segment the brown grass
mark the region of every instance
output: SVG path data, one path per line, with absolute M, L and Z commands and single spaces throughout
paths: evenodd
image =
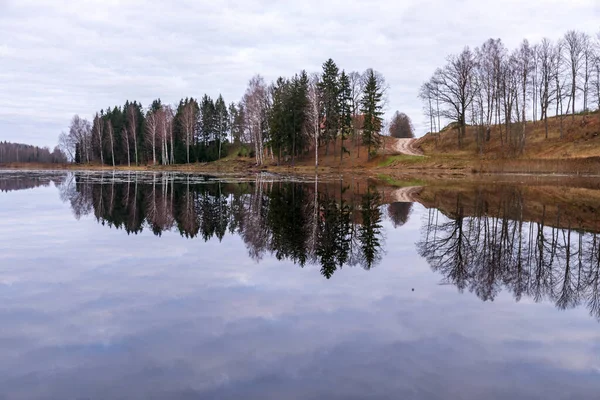
M 545 134 L 545 126 L 544 121 L 528 122 L 526 126 L 526 141 L 524 151 L 518 158 L 541 159 L 556 159 L 600 157 L 600 113 L 596 112 L 588 115 L 563 116 L 563 138 L 560 137 L 560 118 L 556 117 L 548 118 L 548 139 Z M 505 127 L 493 126 L 491 130 L 491 140 L 485 143 L 483 154 L 478 153 L 476 138 L 476 128 L 468 125 L 461 149 L 458 149 L 457 138 L 458 130 L 450 128 L 441 133 L 436 145 L 435 134 L 427 134 L 417 142 L 427 155 L 451 155 L 470 158 L 497 159 L 514 158 L 514 152 L 506 145 Z M 504 144 L 500 135 L 501 129 L 504 135 Z

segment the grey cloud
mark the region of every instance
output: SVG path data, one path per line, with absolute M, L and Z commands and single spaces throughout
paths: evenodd
M 384 74 L 391 86 L 388 114 L 398 109 L 408 113 L 414 120 L 419 134 L 425 133 L 421 105 L 417 97 L 419 86 L 450 53 L 459 51 L 466 45 L 474 47 L 490 37 L 501 37 L 508 46 L 516 46 L 525 36 L 534 42 L 544 36 L 556 39 L 568 29 L 579 29 L 590 32 L 598 31 L 599 6 L 595 0 L 581 0 L 564 7 L 564 2 L 539 0 L 527 2 L 508 0 L 490 3 L 471 0 L 457 2 L 427 1 L 309 1 L 276 3 L 258 0 L 209 2 L 179 1 L 175 2 L 98 0 L 79 1 L 8 0 L 0 3 L 0 139 L 52 146 L 61 130 L 66 129 L 71 115 L 78 113 L 89 118 L 96 110 L 135 99 L 147 105 L 156 97 L 175 104 L 181 97 L 224 94 L 226 101 L 237 101 L 244 92 L 248 78 L 259 72 L 269 81 L 280 75 L 291 75 L 301 70 L 318 71 L 322 62 L 331 56 L 345 70 L 363 70 L 371 66 Z

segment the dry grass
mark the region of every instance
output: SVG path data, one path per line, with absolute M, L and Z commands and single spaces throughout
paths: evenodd
M 530 122 L 526 125 L 526 141 L 524 151 L 519 158 L 540 159 L 556 159 L 600 157 L 600 112 L 585 115 L 564 116 L 562 121 L 563 127 L 563 138 L 560 137 L 560 118 L 554 117 L 548 119 L 548 137 L 546 138 L 544 121 Z M 506 144 L 506 138 L 502 141 L 500 135 L 501 128 L 505 135 L 505 127 L 493 126 L 491 130 L 491 140 L 485 143 L 483 154 L 478 154 L 476 138 L 476 128 L 469 126 L 466 130 L 465 136 L 462 140 L 463 144 L 459 151 L 457 140 L 458 130 L 450 128 L 440 133 L 437 143 L 433 134 L 428 134 L 419 140 L 419 145 L 427 155 L 452 155 L 468 158 L 495 159 L 514 158 L 514 153 Z

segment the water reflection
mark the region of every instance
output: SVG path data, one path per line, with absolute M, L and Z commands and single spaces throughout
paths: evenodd
M 61 202 L 54 187 L 0 194 L 0 360 L 0 398 L 20 399 L 107 398 L 148 399 L 289 399 L 394 398 L 459 399 L 594 398 L 600 390 L 598 324 L 586 311 L 595 309 L 597 274 L 598 191 L 509 185 L 500 189 L 461 185 L 404 190 L 360 182 L 321 181 L 291 182 L 267 175 L 240 180 L 169 174 L 75 173 L 58 180 Z M 339 268 L 352 265 L 375 269 Z M 580 307 L 563 312 L 558 307 Z
M 598 218 L 585 218 L 582 214 L 597 215 L 594 204 L 584 207 L 566 201 L 546 205 L 543 198 L 529 201 L 523 187 L 505 187 L 495 191 L 473 190 L 467 194 L 463 192 L 443 193 L 443 201 L 434 202 L 441 208 L 431 208 L 422 230 L 422 238 L 417 245 L 419 253 L 427 260 L 433 270 L 442 274 L 446 282 L 453 284 L 461 291 L 466 289 L 474 293 L 483 301 L 493 301 L 502 289 L 509 290 L 518 302 L 525 294 L 537 301 L 550 300 L 560 309 L 569 309 L 585 304 L 592 316 L 600 319 L 600 234 L 589 230 L 598 223 Z
M 38 187 L 46 187 L 53 183 L 56 185 L 62 184 L 67 175 L 63 173 L 35 172 L 26 172 L 24 173 L 0 173 L 0 192 L 7 192 L 19 190 L 32 189 Z
M 310 182 L 282 180 L 270 175 L 257 175 L 250 179 L 228 181 L 209 177 L 168 173 L 139 174 L 80 173 L 22 174 L 15 177 L 0 175 L 0 189 L 15 190 L 57 184 L 62 202 L 68 202 L 76 219 L 92 214 L 101 225 L 135 234 L 148 230 L 158 237 L 166 231 L 176 231 L 184 238 L 221 241 L 227 234 L 240 236 L 250 258 L 258 262 L 268 255 L 303 267 L 308 264 L 318 265 L 323 276 L 328 279 L 344 266 L 359 266 L 367 270 L 379 265 L 385 252 L 383 222 L 386 217 L 394 228 L 399 229 L 408 223 L 414 204 L 397 201 L 396 190 L 371 184 L 339 181 Z M 483 301 L 492 301 L 505 289 L 518 301 L 527 296 L 537 302 L 551 301 L 560 309 L 571 309 L 584 304 L 594 318 L 600 319 L 600 215 L 595 190 L 550 188 L 543 185 L 512 185 L 449 187 L 428 186 L 411 199 L 427 208 L 419 239 L 415 239 L 417 250 L 434 271 L 442 275 L 443 282 L 473 293 Z
M 337 269 L 347 266 L 359 266 L 368 270 L 377 265 L 382 255 L 382 197 L 376 188 L 366 185 L 360 194 L 349 190 L 349 185 L 342 182 L 314 183 L 276 181 L 260 174 L 252 181 L 229 183 L 204 177 L 181 176 L 173 174 L 133 175 L 109 178 L 77 174 L 69 176 L 60 187 L 61 199 L 69 202 L 77 219 L 92 213 L 100 224 L 136 234 L 148 228 L 157 236 L 174 229 L 187 238 L 200 238 L 205 241 L 215 238 L 221 241 L 227 232 L 238 235 L 242 238 L 252 259 L 259 261 L 268 253 L 280 260 L 287 259 L 301 266 L 311 263 L 320 265 L 322 275 L 329 279 Z M 398 221 L 406 221 L 408 215 L 398 215 Z

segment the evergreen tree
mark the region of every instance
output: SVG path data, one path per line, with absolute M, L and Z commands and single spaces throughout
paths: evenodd
M 227 140 L 227 133 L 229 129 L 229 123 L 228 108 L 221 94 L 215 103 L 216 131 L 216 137 L 218 144 L 218 159 L 220 159 L 222 150 L 222 142 Z
M 381 203 L 381 195 L 377 192 L 369 188 L 366 194 L 362 196 L 361 208 L 362 224 L 358 230 L 358 238 L 362 255 L 362 265 L 364 269 L 371 269 L 379 260 L 381 256 L 382 218 L 382 214 L 380 209 Z
M 339 131 L 340 124 L 339 83 L 339 69 L 333 60 L 329 58 L 323 65 L 323 72 L 321 81 L 319 82 L 321 110 L 320 118 L 323 122 L 324 128 L 322 133 L 327 145 L 326 150 L 326 155 L 328 152 L 329 143 L 335 140 Z
M 278 161 L 280 165 L 282 153 L 285 149 L 288 135 L 288 111 L 289 83 L 284 77 L 279 77 L 275 83 L 271 87 L 272 106 L 271 108 L 269 125 L 271 131 L 269 136 L 270 140 L 270 145 L 273 151 L 277 153 Z
M 216 134 L 216 119 L 215 105 L 213 101 L 209 96 L 205 94 L 201 100 L 200 111 L 200 126 L 201 140 L 204 146 L 207 147 L 211 141 L 215 140 Z
M 352 120 L 353 104 L 352 93 L 349 76 L 343 71 L 341 72 L 339 84 L 340 83 L 339 101 L 340 105 L 340 129 L 341 143 L 340 164 L 342 160 L 344 153 L 350 154 L 348 150 L 344 146 L 344 140 L 349 137 L 353 130 Z
M 308 76 L 304 69 L 299 76 L 297 75 L 292 79 L 290 102 L 289 108 L 291 112 L 291 143 L 288 142 L 292 156 L 292 164 L 295 164 L 295 158 L 305 147 L 308 142 L 306 135 L 306 127 L 308 116 L 308 108 L 309 104 L 308 93 L 308 87 L 309 83 Z
M 380 139 L 379 135 L 382 127 L 382 100 L 383 94 L 381 86 L 373 70 L 369 68 L 366 73 L 366 81 L 361 102 L 361 111 L 364 117 L 363 138 L 363 144 L 368 145 L 368 157 L 370 160 L 372 148 L 374 150 L 380 145 Z
M 75 148 L 75 162 L 76 164 L 80 164 L 81 162 L 81 148 L 80 143 L 76 143 Z

